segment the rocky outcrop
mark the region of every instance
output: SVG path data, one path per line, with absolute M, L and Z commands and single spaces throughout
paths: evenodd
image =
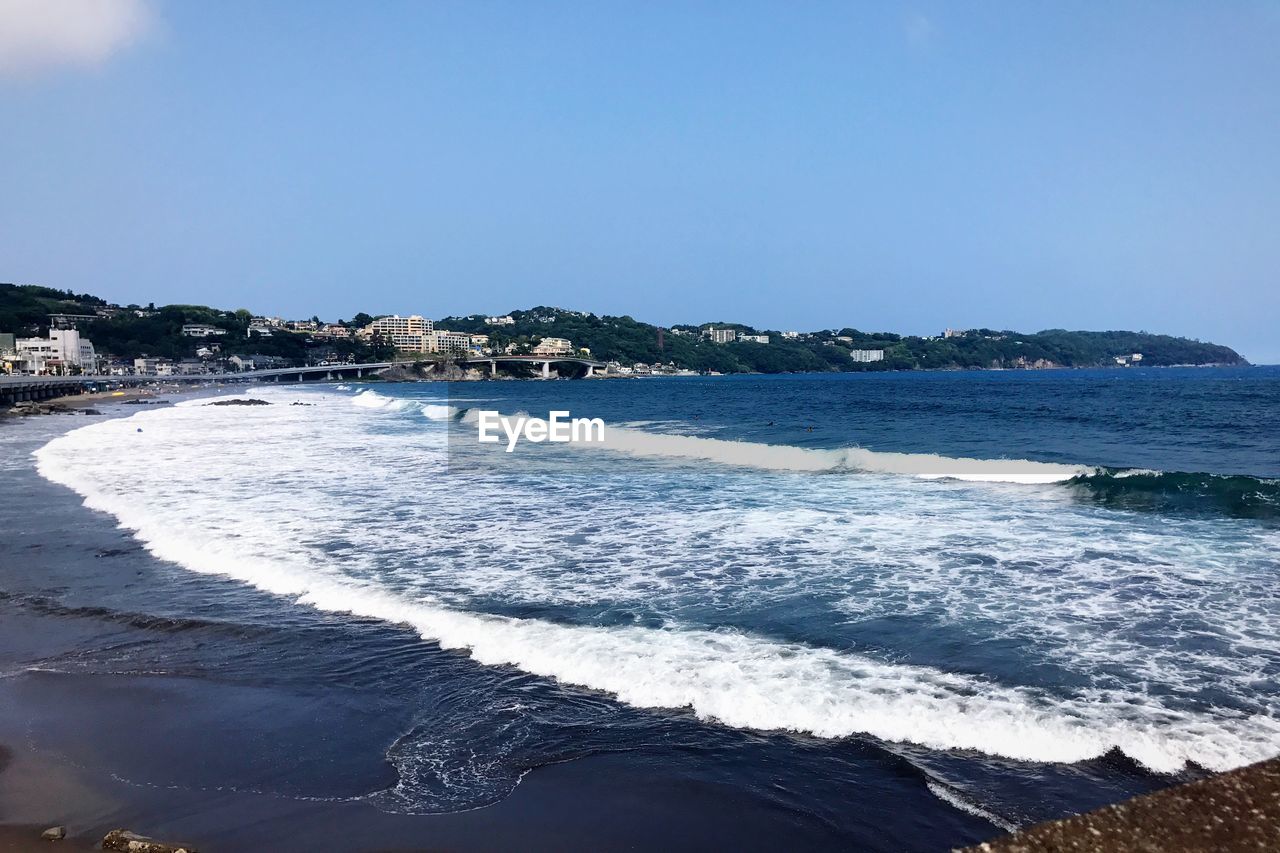
M 1280 759 L 1273 759 L 1205 779 L 1159 791 L 1073 817 L 1036 825 L 1008 836 L 965 849 L 964 853 L 1102 853 L 1232 853 L 1236 851 L 1280 851 Z
M 207 406 L 262 406 L 271 405 L 271 403 L 260 399 L 252 398 L 245 399 L 235 398 L 234 399 L 218 400 L 203 404 Z
M 110 832 L 105 836 L 101 844 L 102 850 L 119 851 L 126 853 L 198 853 L 197 849 L 191 845 L 167 843 L 133 833 L 127 830 L 117 829 Z
M 64 826 L 54 826 L 43 831 L 41 835 L 41 840 L 52 841 L 56 841 L 64 839 L 66 835 L 66 830 Z

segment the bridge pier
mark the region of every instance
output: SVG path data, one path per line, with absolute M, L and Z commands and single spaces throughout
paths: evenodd
M 489 363 L 490 374 L 491 378 L 497 378 L 497 364 L 496 360 L 490 360 Z
M 363 377 L 363 368 L 357 368 L 357 379 L 359 379 Z
M 542 364 L 542 379 L 550 379 L 550 362 L 545 360 Z

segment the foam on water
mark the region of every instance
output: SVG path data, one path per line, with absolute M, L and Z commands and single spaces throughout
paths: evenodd
M 873 451 L 862 448 L 815 449 L 649 431 L 643 428 L 661 423 L 640 421 L 606 428 L 604 442 L 582 442 L 581 447 L 600 448 L 640 457 L 653 457 L 702 461 L 774 471 L 817 472 L 850 471 L 914 476 L 926 479 L 951 479 L 973 482 L 1001 482 L 1027 484 L 1063 482 L 1093 473 L 1092 467 L 1039 462 L 1030 460 L 953 458 L 934 454 L 915 454 Z M 476 422 L 476 413 L 468 410 L 462 419 L 469 423 Z M 681 429 L 689 431 L 690 425 L 680 424 Z
M 481 665 L 504 665 L 610 694 L 638 708 L 688 708 L 700 717 L 733 726 L 806 732 L 821 737 L 860 735 L 1035 761 L 1075 762 L 1118 748 L 1153 770 L 1172 772 L 1190 761 L 1216 770 L 1239 766 L 1280 752 L 1274 690 L 1278 611 L 1268 605 L 1275 538 L 1241 525 L 1215 549 L 1199 534 L 1140 527 L 1123 515 L 1073 508 L 1040 490 L 996 490 L 899 476 L 812 477 L 832 467 L 804 467 L 826 451 L 779 453 L 777 464 L 734 466 L 709 494 L 678 471 L 610 460 L 570 487 L 554 468 L 560 452 L 581 472 L 581 452 L 547 447 L 546 460 L 446 477 L 447 423 L 377 414 L 427 412 L 423 403 L 365 391 L 357 396 L 314 394 L 315 407 L 173 408 L 95 424 L 57 438 L 36 453 L 41 474 L 82 494 L 88 506 L 112 514 L 157 556 L 194 571 L 225 575 L 317 608 L 411 625 L 422 637 L 468 653 Z M 843 628 L 896 615 L 1012 645 L 1030 669 L 1052 663 L 1077 678 L 1072 687 L 901 660 L 905 650 L 872 650 Z M 1126 573 L 1152 579 L 1129 587 L 1106 583 Z M 818 599 L 828 604 L 793 621 L 787 614 Z M 501 614 L 503 608 L 548 610 L 547 618 Z M 296 396 L 272 389 L 254 394 L 279 403 Z M 812 624 L 812 637 L 772 628 Z M 1222 684 L 1223 695 L 1201 695 L 1207 684 Z M 643 457 L 644 441 L 622 450 Z M 1185 645 L 1184 625 L 1198 641 Z

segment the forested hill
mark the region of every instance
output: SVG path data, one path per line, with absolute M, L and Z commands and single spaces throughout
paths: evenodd
M 1244 365 L 1248 362 L 1229 347 L 1178 337 L 1126 331 L 1099 332 L 1056 330 L 1028 333 L 982 329 L 968 330 L 951 337 L 917 337 L 847 328 L 805 333 L 796 338 L 784 338 L 779 330 L 758 329 L 730 322 L 678 325 L 663 330 L 661 350 L 657 327 L 626 316 L 603 316 L 548 307 L 511 312 L 512 325 L 488 325 L 483 315 L 437 319 L 437 328 L 488 334 L 496 345 L 529 343 L 544 337 L 568 338 L 575 347 L 587 347 L 594 358 L 630 363 L 674 362 L 678 367 L 725 372 L 787 372 L 914 369 L 1118 366 L 1115 359 L 1141 354 L 1141 366 L 1200 365 Z M 700 335 L 708 327 L 733 329 L 740 334 L 767 335 L 770 342 L 736 341 L 717 345 Z M 853 350 L 884 350 L 882 362 L 854 362 Z
M 660 346 L 659 327 L 624 316 L 604 316 L 549 307 L 510 312 L 511 325 L 489 325 L 483 315 L 437 319 L 436 328 L 489 335 L 495 349 L 513 344 L 521 352 L 547 337 L 567 338 L 576 347 L 587 347 L 595 358 L 628 364 L 661 362 L 701 371 L 778 373 L 785 372 L 913 369 L 1117 366 L 1117 360 L 1141 354 L 1140 366 L 1248 364 L 1238 353 L 1227 347 L 1183 338 L 1128 331 L 1099 332 L 1051 330 L 1034 333 L 974 329 L 949 337 L 918 337 L 845 328 L 802 333 L 799 337 L 783 337 L 782 332 L 726 322 L 674 326 L 662 329 Z M 96 296 L 36 286 L 0 284 L 0 331 L 26 335 L 44 334 L 51 313 L 94 315 L 97 319 L 77 324 L 103 354 L 126 359 L 144 356 L 187 357 L 202 343 L 181 333 L 183 323 L 207 323 L 226 329 L 221 352 L 274 355 L 296 362 L 326 358 L 389 358 L 389 349 L 352 340 L 320 342 L 304 334 L 251 335 L 248 331 L 251 312 L 245 308 L 232 311 L 196 305 L 115 306 Z M 768 343 L 741 340 L 715 344 L 701 335 L 709 327 L 768 337 Z M 853 351 L 883 350 L 883 361 L 856 362 Z M 344 325 L 354 329 L 373 318 L 359 313 Z

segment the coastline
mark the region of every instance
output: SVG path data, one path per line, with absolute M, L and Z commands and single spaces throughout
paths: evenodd
M 527 768 L 511 791 L 478 808 L 434 814 L 402 813 L 379 808 L 377 796 L 395 787 L 397 775 L 387 756 L 420 712 L 416 695 L 354 695 L 321 672 L 298 678 L 293 670 L 316 653 L 307 644 L 352 644 L 351 667 L 362 666 L 359 649 L 389 647 L 411 656 L 425 679 L 478 668 L 469 658 L 425 642 L 407 627 L 365 620 L 356 623 L 291 605 L 223 578 L 197 575 L 152 558 L 113 519 L 85 508 L 77 496 L 29 471 L 28 453 L 57 435 L 93 421 L 81 417 L 16 419 L 0 438 L 22 440 L 3 475 L 5 486 L 19 481 L 41 510 L 0 547 L 0 563 L 7 565 L 0 599 L 0 742 L 10 755 L 0 770 L 0 850 L 94 849 L 107 832 L 122 827 L 163 841 L 184 841 L 208 850 L 497 850 L 776 849 L 781 836 L 812 850 L 864 845 L 890 815 L 873 809 L 858 820 L 858 836 L 838 831 L 827 817 L 785 807 L 747 788 L 721 782 L 738 774 L 731 762 L 708 777 L 708 763 L 742 761 L 655 741 L 603 751 L 570 749 L 565 758 Z M 939 802 L 915 777 L 901 778 L 893 758 L 865 759 L 872 784 L 896 791 L 892 799 L 940 813 L 932 831 L 976 841 L 994 832 L 991 822 Z M 775 767 L 796 759 L 797 744 L 788 735 L 714 731 L 766 756 L 749 764 Z M 220 596 L 235 599 L 252 617 L 229 622 L 210 602 Z M 133 603 L 162 589 L 172 616 Z M 705 724 L 673 711 L 670 726 L 701 732 Z M 56 824 L 67 827 L 67 838 L 52 846 L 38 835 Z M 143 649 L 144 663 L 115 662 L 121 648 Z M 132 406 L 111 405 L 93 419 L 133 415 Z M 223 660 L 269 662 L 246 671 L 225 670 Z M 294 663 L 269 663 L 278 654 L 295 655 Z
M 244 590 L 232 581 L 186 573 L 151 558 L 109 518 L 85 509 L 74 494 L 38 478 L 32 485 L 33 502 L 48 512 L 9 553 L 30 554 L 28 593 L 0 589 L 0 649 L 15 651 L 28 662 L 14 669 L 0 668 L 0 742 L 13 750 L 9 769 L 0 771 L 0 828 L 20 835 L 52 825 L 65 824 L 74 843 L 95 843 L 110 829 L 124 827 L 162 839 L 190 840 L 204 849 L 417 849 L 443 847 L 477 849 L 621 849 L 632 846 L 695 849 L 732 844 L 743 849 L 775 849 L 780 827 L 809 847 L 848 847 L 857 842 L 808 815 L 779 812 L 776 804 L 709 783 L 697 771 L 708 756 L 652 748 L 579 755 L 529 768 L 521 783 L 499 800 L 469 811 L 430 815 L 394 814 L 377 808 L 369 795 L 395 783 L 395 772 L 384 756 L 412 720 L 403 704 L 392 698 L 372 709 L 351 704 L 343 691 L 328 692 L 319 680 L 284 684 L 162 655 L 146 670 L 109 668 L 109 673 L 42 664 L 69 649 L 95 662 L 116 647 L 196 642 L 226 648 L 237 659 L 261 655 L 251 638 L 261 627 L 256 621 L 225 623 L 212 595 L 228 594 L 270 616 L 262 621 L 297 620 L 305 627 L 293 641 L 331 630 L 336 642 L 388 642 L 402 653 L 427 659 L 426 672 L 459 665 L 458 656 L 439 650 L 402 627 L 381 623 L 350 626 L 324 614 L 282 614 L 281 599 Z M 945 810 L 935 800 L 915 800 L 917 783 L 892 789 L 895 807 L 926 814 L 960 843 L 977 843 L 998 831 L 983 815 Z M 1123 781 L 1098 797 L 1095 806 L 1179 781 L 1171 777 L 1144 777 L 1112 762 Z M 157 588 L 189 600 L 190 607 L 172 613 L 129 606 L 133 599 Z M 77 419 L 29 419 L 31 448 L 88 421 Z M 230 763 L 262 773 L 266 764 L 279 764 L 286 780 L 268 774 L 230 785 L 205 771 Z M 767 742 L 774 762 L 811 747 L 785 735 L 750 733 L 740 738 Z M 315 791 L 315 781 L 332 775 L 307 762 L 318 752 L 341 784 Z M 283 738 L 288 748 L 259 756 L 262 742 Z M 102 417 L 133 415 L 134 406 L 109 406 Z M 66 541 L 35 542 L 53 530 L 68 531 Z M 254 738 L 238 740 L 231 733 L 247 725 Z M 884 814 L 867 818 L 868 828 L 884 824 Z M 208 388 L 187 391 L 186 396 L 209 397 Z

